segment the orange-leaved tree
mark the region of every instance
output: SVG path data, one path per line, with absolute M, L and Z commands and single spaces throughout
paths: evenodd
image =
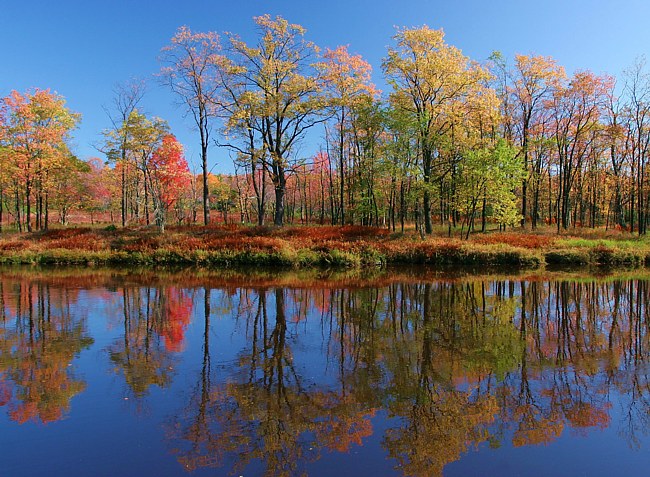
M 160 147 L 154 151 L 148 166 L 148 178 L 152 195 L 156 223 L 162 232 L 164 231 L 167 213 L 178 201 L 181 196 L 190 187 L 191 176 L 188 165 L 183 153 L 183 147 L 173 135 L 168 135 L 163 138 Z
M 80 119 L 80 115 L 69 111 L 65 105 L 65 100 L 60 96 L 47 90 L 36 89 L 24 94 L 14 91 L 0 101 L 1 105 L 0 110 L 2 128 L 5 145 L 2 155 L 12 172 L 12 177 L 16 184 L 16 197 L 20 187 L 25 206 L 24 219 L 27 231 L 32 231 L 32 205 L 36 210 L 36 224 L 38 228 L 47 228 L 48 195 L 52 171 L 64 169 L 69 166 L 72 157 L 67 144 L 70 134 Z M 19 210 L 18 200 L 15 208 Z

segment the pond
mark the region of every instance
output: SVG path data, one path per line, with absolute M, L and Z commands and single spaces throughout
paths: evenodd
M 399 270 L 372 273 L 237 272 L 65 269 L 0 269 L 0 474 L 11 476 L 114 476 L 165 475 L 321 476 L 614 475 L 636 475 L 650 468 L 650 276 L 643 274 L 592 276 L 558 273 L 538 275 L 447 275 L 425 270 Z

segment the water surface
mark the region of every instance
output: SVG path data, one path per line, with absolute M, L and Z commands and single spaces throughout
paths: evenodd
M 646 276 L 442 276 L 433 272 L 394 271 L 367 278 L 353 274 L 182 272 L 0 269 L 0 476 L 259 475 L 456 476 L 479 475 L 640 475 L 650 468 L 649 282 Z

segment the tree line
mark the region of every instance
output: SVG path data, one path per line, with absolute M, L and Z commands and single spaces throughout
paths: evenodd
M 232 33 L 196 32 L 182 26 L 161 53 L 159 79 L 176 95 L 199 134 L 201 157 L 200 171 L 190 171 L 179 144 L 164 120 L 144 115 L 138 107 L 145 90 L 138 82 L 117 86 L 109 113 L 112 126 L 103 132 L 99 147 L 106 161 L 81 161 L 72 154 L 67 144 L 80 115 L 68 111 L 62 97 L 43 89 L 11 94 L 0 101 L 0 225 L 7 214 L 20 230 L 47 229 L 51 207 L 64 224 L 71 208 L 110 214 L 112 222 L 155 224 L 163 230 L 168 220 L 187 223 L 218 221 L 255 223 L 358 224 L 404 230 L 411 223 L 424 235 L 439 227 L 466 236 L 489 225 L 536 227 L 553 224 L 559 231 L 578 226 L 622 228 L 646 234 L 650 201 L 646 167 L 650 137 L 650 78 L 641 58 L 620 79 L 583 70 L 570 75 L 552 57 L 517 54 L 510 63 L 498 52 L 479 64 L 445 41 L 443 31 L 424 27 L 398 28 L 380 67 L 389 90 L 382 94 L 371 81 L 372 65 L 343 46 L 323 50 L 307 39 L 305 29 L 280 17 L 255 17 L 256 35 L 251 43 Z M 221 146 L 233 158 L 234 172 L 226 175 L 210 174 L 208 157 L 209 146 Z M 317 153 L 303 156 L 303 144 L 319 144 Z

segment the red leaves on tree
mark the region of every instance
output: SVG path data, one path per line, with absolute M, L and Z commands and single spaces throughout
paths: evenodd
M 184 191 L 190 186 L 191 178 L 187 162 L 184 156 L 182 146 L 173 135 L 169 135 L 163 138 L 163 143 L 154 153 L 150 162 L 151 174 L 154 179 L 160 187 L 160 191 L 161 199 L 166 209 L 172 207 Z

